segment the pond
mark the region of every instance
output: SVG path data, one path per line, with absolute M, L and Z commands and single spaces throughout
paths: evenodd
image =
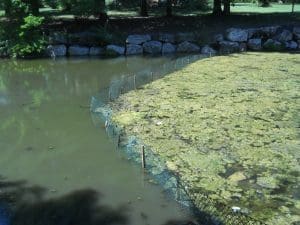
M 143 70 L 152 71 L 159 71 L 166 65 L 173 71 L 177 66 L 173 58 L 152 58 L 133 57 L 102 60 L 96 59 L 63 59 L 55 61 L 45 59 L 41 60 L 23 61 L 0 60 L 0 224 L 44 225 L 51 224 L 74 224 L 78 225 L 113 224 L 149 225 L 170 224 L 170 221 L 180 221 L 193 220 L 193 216 L 174 201 L 170 199 L 159 185 L 155 184 L 150 176 L 144 173 L 140 166 L 129 161 L 124 153 L 117 150 L 115 144 L 108 138 L 103 124 L 93 120 L 89 107 L 91 97 L 107 87 L 113 81 L 125 76 L 129 76 Z M 184 60 L 181 66 L 190 60 Z M 8 217 L 12 218 L 9 223 Z

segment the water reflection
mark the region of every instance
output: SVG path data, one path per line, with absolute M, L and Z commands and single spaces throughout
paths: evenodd
M 144 58 L 133 57 L 105 60 L 82 59 L 74 60 L 68 60 L 64 59 L 56 61 L 46 60 L 20 61 L 0 60 L 0 170 L 3 177 L 0 181 L 0 198 L 4 203 L 0 203 L 0 225 L 7 223 L 2 215 L 5 211 L 3 205 L 9 204 L 12 211 L 11 224 L 23 225 L 92 224 L 124 224 L 139 225 L 144 224 L 155 225 L 167 223 L 171 220 L 182 222 L 190 219 L 190 215 L 174 202 L 168 199 L 161 188 L 150 182 L 151 178 L 143 174 L 139 166 L 130 164 L 123 152 L 115 152 L 115 147 L 106 136 L 104 128 L 100 126 L 95 127 L 88 108 L 91 96 L 110 85 L 112 81 L 144 71 L 158 71 L 163 69 L 163 65 L 168 64 L 168 68 L 176 69 L 179 61 L 169 58 Z

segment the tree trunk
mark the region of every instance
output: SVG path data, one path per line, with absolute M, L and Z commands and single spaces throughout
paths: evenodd
M 11 0 L 5 0 L 4 3 L 4 7 L 5 15 L 8 16 L 10 15 L 11 11 Z
M 140 0 L 141 2 L 140 11 L 140 15 L 144 17 L 147 17 L 148 16 L 147 1 L 145 0 Z
M 39 0 L 31 0 L 31 6 L 30 4 L 31 10 L 33 15 L 38 15 L 39 14 L 39 10 L 40 4 Z
M 230 15 L 230 0 L 224 0 L 224 7 L 223 14 L 226 15 Z
M 222 14 L 221 1 L 222 0 L 214 0 L 213 9 L 213 15 L 221 15 Z
M 294 13 L 295 1 L 296 0 L 292 0 L 292 13 Z
M 166 15 L 167 17 L 171 17 L 172 15 L 172 0 L 167 0 L 166 11 Z

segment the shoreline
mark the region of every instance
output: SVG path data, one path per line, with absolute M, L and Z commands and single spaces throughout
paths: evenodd
M 181 141 L 180 140 L 174 140 L 173 137 L 165 133 L 165 129 L 173 129 L 170 127 L 169 128 L 164 128 L 164 121 L 169 121 L 170 122 L 171 118 L 176 121 L 177 119 L 172 117 L 172 113 L 174 116 L 174 112 L 170 112 L 166 114 L 162 111 L 171 109 L 161 109 L 164 104 L 165 106 L 170 106 L 170 103 L 162 103 L 168 100 L 164 98 L 160 100 L 161 102 L 157 104 L 163 104 L 158 108 L 150 104 L 154 104 L 156 98 L 154 97 L 160 93 L 159 89 L 156 88 L 155 85 L 159 85 L 160 88 L 168 90 L 168 92 L 172 92 L 171 89 L 168 89 L 168 86 L 175 87 L 174 78 L 175 75 L 177 79 L 180 79 L 178 74 L 181 73 L 182 76 L 186 77 L 186 79 L 193 79 L 189 77 L 189 78 L 186 77 L 187 71 L 193 71 L 190 68 L 197 68 L 197 62 L 192 64 L 183 69 L 183 70 L 172 73 L 172 74 L 160 80 L 157 80 L 150 84 L 148 84 L 142 87 L 143 88 L 132 91 L 121 96 L 120 98 L 110 103 L 104 107 L 106 107 L 106 112 L 110 113 L 105 114 L 105 111 L 100 110 L 100 112 L 104 113 L 103 115 L 107 118 L 112 117 L 112 124 L 118 124 L 118 129 L 121 129 L 118 132 L 125 132 L 125 135 L 130 137 L 137 136 L 139 138 L 139 141 L 135 141 L 136 144 L 140 143 L 141 140 L 143 143 L 139 145 L 138 149 L 135 150 L 138 159 L 140 159 L 140 149 L 141 145 L 149 146 L 151 150 L 154 151 L 154 154 L 157 154 L 161 160 L 165 161 L 165 168 L 171 171 L 177 171 L 176 174 L 178 173 L 181 176 L 180 182 L 182 182 L 183 186 L 187 185 L 190 189 L 191 185 L 194 181 L 190 180 L 184 175 L 186 173 L 193 176 L 187 172 L 183 172 L 184 170 L 176 160 L 176 153 L 168 151 L 166 153 L 166 147 L 164 142 L 168 142 L 168 139 L 171 138 L 171 139 L 175 145 L 172 145 L 171 141 L 167 146 L 177 149 L 177 146 L 182 146 L 182 148 L 188 150 L 189 148 L 189 142 L 193 143 L 193 139 L 189 140 L 188 136 L 186 137 Z M 253 182 L 251 177 L 251 169 L 245 169 L 250 162 L 251 165 L 251 160 L 241 167 L 246 167 L 244 168 L 246 172 L 241 173 L 241 169 L 240 166 L 229 172 L 228 165 L 233 165 L 237 163 L 229 162 L 227 164 L 225 159 L 225 164 L 221 163 L 218 167 L 218 163 L 216 164 L 216 175 L 211 174 L 209 177 L 205 178 L 206 179 L 210 177 L 215 177 L 214 179 L 218 179 L 216 181 L 219 180 L 220 184 L 216 183 L 216 187 L 212 187 L 213 189 L 211 191 L 207 192 L 207 190 L 211 190 L 208 187 L 205 188 L 202 184 L 200 186 L 202 185 L 201 189 L 206 190 L 204 193 L 208 193 L 210 200 L 213 195 L 212 201 L 216 201 L 217 203 L 221 203 L 221 205 L 224 205 L 224 199 L 218 199 L 218 197 L 213 194 L 214 190 L 223 190 L 222 188 L 219 189 L 223 185 L 230 187 L 227 191 L 226 187 L 224 191 L 221 192 L 224 193 L 221 195 L 226 196 L 225 199 L 227 198 L 239 199 L 239 201 L 248 195 L 243 192 L 238 191 L 241 187 L 239 187 L 236 182 L 245 182 L 243 180 L 248 180 Z M 234 200 L 230 200 L 231 203 L 228 205 L 225 204 L 226 208 L 226 215 L 230 215 L 231 218 L 237 218 L 232 220 L 237 221 L 241 220 L 242 218 L 246 218 L 246 221 L 249 221 L 249 216 L 253 217 L 254 214 L 255 219 L 259 215 L 262 216 L 260 221 L 265 221 L 268 218 L 267 224 L 271 224 L 273 219 L 274 213 L 277 214 L 277 218 L 279 215 L 283 216 L 284 214 L 277 212 L 270 212 L 268 214 L 264 211 L 266 215 L 262 215 L 264 213 L 254 210 L 253 214 L 253 209 L 244 206 L 238 205 L 234 205 Z M 265 196 L 273 196 L 269 194 L 275 189 L 277 189 L 276 183 L 275 181 L 277 178 L 274 178 L 275 180 L 269 181 L 264 180 L 261 178 L 253 181 L 256 182 L 260 185 L 258 190 L 262 191 Z M 254 55 L 257 54 L 255 57 L 257 57 L 258 54 L 261 54 L 260 59 L 267 59 L 267 57 L 271 56 L 272 53 L 269 53 L 269 56 L 265 53 L 249 53 L 250 54 L 232 55 L 231 58 L 228 59 L 228 61 L 233 62 L 232 59 L 237 58 L 235 60 L 239 60 L 239 58 L 250 57 L 251 60 L 253 60 Z M 223 219 L 227 218 L 221 218 L 225 216 L 222 215 L 222 210 L 217 207 L 213 209 L 211 213 L 204 209 L 200 210 L 209 214 L 208 215 L 214 214 L 210 219 L 215 222 L 218 221 L 227 221 Z M 199 209 L 201 209 L 201 204 L 203 206 L 203 202 L 206 197 L 202 197 L 200 195 L 195 195 L 195 191 L 188 189 L 190 199 L 193 199 Z M 221 154 L 219 151 L 213 150 L 216 146 L 208 147 L 208 149 L 213 149 L 208 152 L 204 153 L 209 155 L 206 156 L 212 160 L 213 162 L 219 158 L 219 160 L 224 161 L 223 159 L 216 155 Z M 153 115 L 154 117 L 149 117 L 153 119 L 150 119 L 154 124 L 150 126 L 150 122 L 147 122 L 149 118 L 145 120 L 144 117 L 147 110 L 145 111 L 145 106 L 146 108 L 150 106 L 154 110 L 154 114 L 158 115 Z M 198 62 L 200 64 L 209 64 L 209 60 L 215 61 L 217 59 L 225 61 L 225 57 L 220 56 L 220 57 L 211 58 Z M 226 183 L 223 183 L 222 179 L 215 176 L 222 172 L 227 173 L 225 176 Z M 147 98 L 151 98 L 145 102 L 145 100 L 141 100 L 144 103 L 141 105 L 141 102 L 138 101 L 141 98 L 144 99 L 145 95 Z M 239 209 L 241 213 L 234 213 L 233 208 L 235 206 Z M 288 153 L 279 153 L 285 155 L 284 157 L 288 157 L 285 160 L 288 160 L 287 162 L 291 163 L 288 159 L 289 158 Z M 251 147 L 252 149 L 256 149 L 256 147 L 260 153 L 261 146 Z M 165 150 L 163 151 L 157 150 L 158 146 L 161 146 Z M 199 157 L 198 152 L 193 150 L 193 154 L 197 154 L 194 157 Z M 295 216 L 291 217 L 297 221 L 297 214 L 290 214 Z M 286 72 L 280 70 L 274 72 L 277 74 Z M 291 57 L 291 60 L 294 57 L 297 59 L 297 55 L 292 56 L 286 55 L 287 57 Z M 268 167 L 272 165 L 272 161 L 268 162 L 266 166 Z M 274 53 L 274 56 L 278 60 L 279 54 Z M 133 142 L 128 142 L 125 140 L 125 146 Z M 163 133 L 161 135 L 160 128 L 162 125 Z M 197 137 L 193 133 L 186 135 L 193 135 L 191 137 Z M 271 150 L 264 150 L 269 152 L 269 154 L 273 154 Z M 188 152 L 184 153 L 181 157 L 185 157 Z M 178 128 L 179 130 L 185 126 L 181 125 Z M 249 90 L 244 90 L 245 92 L 251 92 L 251 88 Z M 185 101 L 191 101 L 190 98 L 185 99 Z M 191 99 L 197 99 L 197 95 Z M 201 157 L 199 158 L 199 162 L 205 163 L 201 161 Z M 204 182 L 203 177 L 201 178 L 201 182 Z M 257 71 L 257 68 L 254 67 L 253 70 Z M 171 156 L 171 161 L 167 160 Z M 263 120 L 258 122 L 265 123 Z M 167 135 L 169 138 L 166 139 L 165 135 Z M 181 110 L 177 109 L 179 114 Z M 212 145 L 219 143 L 214 143 L 213 141 Z M 234 67 L 231 67 L 232 70 L 234 70 Z M 155 141 L 159 144 L 154 144 Z M 242 154 L 239 157 L 244 157 Z M 248 64 L 244 62 L 245 66 Z M 136 98 L 138 94 L 139 99 Z M 230 191 L 231 188 L 234 192 Z M 171 96 L 175 94 L 173 92 Z M 185 104 L 183 102 L 179 104 Z M 237 104 L 243 104 L 243 103 L 237 103 Z M 203 117 L 204 121 L 206 117 Z M 147 130 L 150 131 L 150 135 Z M 180 132 L 176 135 L 180 135 Z M 181 154 L 180 151 L 177 154 Z M 253 157 L 257 157 L 254 154 Z M 209 169 L 210 165 L 207 165 Z M 267 170 L 261 173 L 265 173 Z M 217 197 L 217 199 L 214 200 L 215 197 Z M 294 207 L 300 207 L 295 205 Z M 213 217 L 217 215 L 217 218 Z M 285 224 L 283 221 L 281 224 Z M 163 110 L 160 112 L 159 109 Z M 167 86 L 161 84 L 166 84 Z M 185 84 L 180 84 L 184 86 Z M 197 91 L 192 88 L 192 90 Z M 197 111 L 197 109 L 192 109 Z M 259 132 L 259 127 L 257 132 Z M 123 137 L 121 142 L 123 142 Z M 129 140 L 134 140 L 129 138 Z M 199 169 L 201 170 L 201 165 Z M 260 203 L 255 203 L 259 205 Z M 295 203 L 296 205 L 300 203 Z M 243 224 L 248 224 L 244 222 Z M 262 222 L 260 224 L 265 224 Z M 264 90 L 263 87 L 260 87 Z M 200 95 L 200 98 L 203 98 Z M 185 138 L 188 138 L 186 141 Z M 187 163 L 190 160 L 186 161 Z M 256 201 L 259 201 L 257 198 Z M 269 198 L 268 201 L 271 201 Z M 208 204 L 209 207 L 211 204 Z M 295 67 L 291 67 L 295 69 Z M 156 118 L 154 122 L 154 118 Z M 202 153 L 200 155 L 204 155 Z M 284 161 L 279 163 L 283 163 Z M 214 167 L 212 169 L 215 170 Z M 217 213 L 221 213 L 221 215 Z M 209 181 L 212 182 L 213 180 Z M 211 194 L 210 192 L 213 191 Z M 278 75 L 275 75 L 277 77 Z M 172 80 L 172 82 L 169 81 Z M 167 83 L 170 82 L 170 84 Z M 280 94 L 281 92 L 278 92 Z M 153 135 L 153 137 L 150 136 Z M 214 158 L 216 156 L 217 158 Z

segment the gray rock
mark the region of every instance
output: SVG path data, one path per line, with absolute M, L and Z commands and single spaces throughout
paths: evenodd
M 67 51 L 67 47 L 64 45 L 49 45 L 46 50 L 46 54 L 50 57 L 57 57 L 66 56 Z
M 162 46 L 162 54 L 171 54 L 176 52 L 176 46 L 170 43 L 164 43 Z
M 160 54 L 162 50 L 162 43 L 158 41 L 148 41 L 150 42 L 145 42 L 143 45 L 144 52 L 150 54 Z
M 270 26 L 266 27 L 261 27 L 260 29 L 260 33 L 261 33 L 269 37 L 274 36 L 277 32 L 280 27 L 281 26 Z
M 89 48 L 84 46 L 74 45 L 75 46 L 71 46 L 68 48 L 68 52 L 69 56 L 85 56 L 89 55 L 89 50 L 90 50 Z
M 214 36 L 214 42 L 217 43 L 218 43 L 224 40 L 224 36 L 222 34 L 218 34 Z
M 290 31 L 285 29 L 286 30 L 284 30 L 274 37 L 274 39 L 280 42 L 284 42 L 291 41 L 293 39 L 293 35 L 291 31 L 290 33 Z
M 257 37 L 261 37 L 260 33 L 260 29 L 258 28 L 251 28 L 247 30 L 248 32 L 248 39 L 257 38 Z
M 132 55 L 143 54 L 143 47 L 141 45 L 131 44 L 127 44 L 126 47 L 126 55 Z
M 212 55 L 214 55 L 218 52 L 209 46 L 207 45 L 205 46 L 201 49 L 201 54 Z
M 248 37 L 248 31 L 246 30 L 241 29 L 237 28 L 230 28 L 226 30 L 226 39 L 230 41 L 237 42 L 243 42 L 247 41 Z
M 53 45 L 62 44 L 68 44 L 68 38 L 66 33 L 60 32 L 54 32 L 49 35 L 49 44 Z
M 146 42 L 151 40 L 151 36 L 146 34 L 147 35 L 140 35 L 134 34 L 136 35 L 129 35 L 126 40 L 126 43 L 129 44 L 133 44 L 137 45 L 142 44 Z
M 185 33 L 180 32 L 178 33 L 177 33 L 175 38 L 177 43 L 184 42 L 184 41 L 193 42 L 196 40 L 196 37 L 194 33 L 189 32 Z
M 158 39 L 159 41 L 169 43 L 175 43 L 175 35 L 166 33 L 160 33 Z
M 274 51 L 280 51 L 284 49 L 283 44 L 280 42 L 272 39 L 268 39 L 263 45 L 263 47 L 265 50 Z
M 8 50 L 8 46 L 9 44 L 8 40 L 5 41 L 1 41 L 0 39 L 0 58 L 4 58 L 9 56 Z
M 223 53 L 227 54 L 235 52 L 239 52 L 240 51 L 240 47 L 238 42 L 225 41 L 221 41 L 223 42 L 220 42 L 220 52 Z
M 100 47 L 91 47 L 89 53 L 90 56 L 97 56 L 105 54 L 104 53 L 104 48 Z
M 298 46 L 297 42 L 293 41 L 290 41 L 285 43 L 286 49 L 292 50 L 296 50 L 298 47 Z
M 183 42 L 179 44 L 178 44 L 177 48 L 177 52 L 186 53 L 200 52 L 200 47 L 198 45 L 191 43 L 187 41 L 185 41 Z
M 250 50 L 261 50 L 262 48 L 262 40 L 260 38 L 257 38 L 253 39 L 249 39 L 247 45 Z
M 106 48 L 106 55 L 110 56 L 114 56 L 123 55 L 125 54 L 125 48 L 121 46 L 115 45 L 107 45 Z
M 294 27 L 293 32 L 294 36 L 296 40 L 300 40 L 300 27 Z
M 247 43 L 243 42 L 241 43 L 239 43 L 239 50 L 240 52 L 244 52 L 247 51 Z

